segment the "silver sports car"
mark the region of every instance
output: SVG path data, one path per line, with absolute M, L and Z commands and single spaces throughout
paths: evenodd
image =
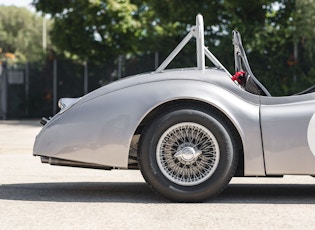
M 239 33 L 234 30 L 233 37 L 236 73 L 232 76 L 204 45 L 204 30 L 202 15 L 197 15 L 196 24 L 155 72 L 134 76 L 120 80 L 100 88 L 80 98 L 64 98 L 59 101 L 60 112 L 50 119 L 42 118 L 44 126 L 36 138 L 33 155 L 41 157 L 41 161 L 47 164 L 102 169 L 140 169 L 145 181 L 154 191 L 170 200 L 182 202 L 198 202 L 215 196 L 222 192 L 233 176 L 256 176 L 315 175 L 315 98 L 314 87 L 292 96 L 272 97 L 266 88 L 256 79 L 251 70 L 244 51 Z M 167 66 L 192 37 L 196 39 L 197 68 L 164 70 Z M 216 66 L 212 68 L 205 67 L 205 56 Z

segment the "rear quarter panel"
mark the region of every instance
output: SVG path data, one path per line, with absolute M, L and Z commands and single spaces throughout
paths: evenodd
M 170 79 L 165 76 L 165 80 L 141 83 L 92 98 L 84 99 L 61 115 L 56 115 L 43 129 L 36 139 L 34 147 L 34 154 L 39 155 L 98 164 L 121 168 L 127 168 L 130 143 L 135 131 L 140 123 L 150 112 L 163 103 L 176 100 L 187 99 L 205 102 L 215 107 L 221 111 L 230 119 L 237 129 L 243 142 L 244 154 L 245 174 L 258 176 L 265 175 L 264 163 L 259 122 L 259 98 L 241 90 L 222 72 L 198 71 L 194 79 Z M 221 79 L 212 84 L 201 79 L 206 77 Z M 177 72 L 167 74 L 181 74 Z

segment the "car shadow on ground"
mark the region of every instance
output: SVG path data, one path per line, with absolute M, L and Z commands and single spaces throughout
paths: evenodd
M 168 203 L 168 201 L 154 194 L 145 183 L 130 183 L 122 182 L 118 183 L 100 182 L 71 182 L 67 183 L 36 183 L 14 184 L 4 184 L 0 185 L 0 200 L 42 201 L 55 202 L 112 202 L 135 203 Z M 315 184 L 264 184 L 230 184 L 218 197 L 206 201 L 203 203 L 251 203 L 255 204 L 259 203 L 268 204 L 315 204 Z

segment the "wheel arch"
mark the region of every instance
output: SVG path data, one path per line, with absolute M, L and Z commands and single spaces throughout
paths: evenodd
M 201 106 L 205 108 L 210 111 L 218 113 L 231 128 L 233 132 L 233 136 L 235 137 L 238 147 L 238 160 L 239 158 L 236 174 L 238 176 L 243 176 L 244 174 L 244 155 L 243 142 L 240 134 L 238 130 L 229 117 L 218 108 L 211 104 L 207 103 L 203 101 L 188 99 L 176 99 L 178 100 L 174 100 L 166 102 L 156 107 L 147 114 L 142 120 L 138 126 L 134 134 L 135 135 L 141 135 L 144 128 L 152 121 L 164 111 L 170 108 L 174 108 L 178 106 L 182 106 L 185 105 L 189 106 L 196 105 Z

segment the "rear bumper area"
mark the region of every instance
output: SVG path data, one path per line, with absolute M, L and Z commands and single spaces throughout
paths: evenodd
M 42 117 L 40 122 L 44 127 L 51 119 L 51 117 L 48 118 Z

